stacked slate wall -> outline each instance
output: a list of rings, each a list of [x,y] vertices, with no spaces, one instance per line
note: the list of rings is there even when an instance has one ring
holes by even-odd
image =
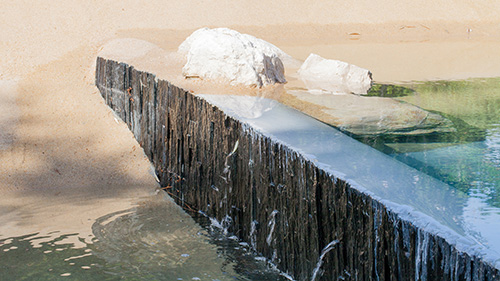
[[[323,171],[298,153],[228,116],[222,111],[201,98],[162,80],[157,80],[155,75],[137,70],[123,63],[97,58],[96,84],[106,102],[129,127],[153,164],[161,184],[181,206],[217,219],[227,230],[250,244],[253,248],[275,264],[281,270],[297,280],[311,280],[316,270],[317,280],[500,280],[498,270],[480,259],[458,251],[443,239],[418,228],[410,222],[402,220],[379,202],[351,187],[340,179]],[[329,251],[322,252],[329,242],[338,241]]]

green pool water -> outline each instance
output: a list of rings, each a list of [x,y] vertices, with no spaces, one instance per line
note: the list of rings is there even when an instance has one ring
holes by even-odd
[[[386,153],[410,166],[438,179],[458,190],[458,194],[464,198],[465,204],[461,206],[463,226],[481,242],[490,244],[494,241],[499,242],[498,230],[500,226],[500,78],[489,78],[457,81],[439,81],[404,84],[405,90],[390,91],[387,95],[399,100],[413,104],[427,110],[439,113],[453,121],[457,126],[457,133],[444,135],[433,135],[416,138],[400,138],[380,137],[378,144],[383,143],[382,150]],[[499,251],[498,246],[493,246],[492,250]]]
[[[398,159],[440,179],[467,193],[480,189],[487,197],[487,201],[494,206],[500,207],[500,144],[500,78],[491,78],[487,79],[475,79],[460,81],[442,81],[415,83],[406,86],[414,91],[395,98],[413,104],[430,111],[438,112],[460,124],[457,133],[445,136],[435,135],[417,140],[411,139],[407,140],[389,141],[384,143],[393,150],[391,154]]]

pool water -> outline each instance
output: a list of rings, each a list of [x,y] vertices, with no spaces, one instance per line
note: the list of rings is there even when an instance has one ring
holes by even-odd
[[[412,94],[397,98],[429,110],[436,111],[460,120],[470,127],[462,130],[453,138],[447,137],[446,139],[435,136],[431,142],[422,141],[418,142],[406,141],[387,143],[385,144],[394,149],[392,155],[403,162],[434,175],[447,183],[472,196],[477,196],[481,192],[490,205],[500,208],[500,78],[490,78],[488,79],[476,79],[460,81],[444,81],[420,83],[409,86],[416,90]]]
[[[47,234],[31,233],[16,237],[0,238],[0,280],[6,280],[286,280],[278,271],[273,269],[261,258],[251,251],[245,243],[241,243],[236,239],[222,235],[221,231],[212,227],[208,219],[200,217],[195,220],[178,209],[172,201],[160,194],[140,201],[132,208],[114,212],[96,219],[92,226],[92,236],[84,237],[78,233],[62,233],[56,230]]]
[[[444,81],[417,83],[406,85],[416,91],[397,98],[428,110],[434,111],[463,121],[467,127],[454,136],[433,136],[426,139],[414,140],[385,141],[385,145],[389,147],[389,155],[446,183],[465,194],[466,202],[463,207],[463,227],[471,234],[478,238],[479,241],[487,245],[487,241],[498,240],[498,229],[492,228],[491,225],[498,225],[500,221],[500,78],[489,78],[458,81]]]

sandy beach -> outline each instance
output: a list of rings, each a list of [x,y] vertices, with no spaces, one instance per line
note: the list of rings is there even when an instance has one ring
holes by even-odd
[[[445,79],[463,79],[473,77],[500,77],[500,2],[490,0],[479,3],[462,0],[443,0],[418,4],[414,1],[364,0],[308,3],[304,1],[160,1],[83,1],[75,0],[60,2],[34,1],[2,1],[0,12],[0,155],[0,238],[35,232],[49,232],[56,229],[90,235],[90,226],[95,219],[116,210],[129,208],[137,198],[151,194],[157,186],[148,161],[124,123],[117,120],[103,101],[94,84],[95,58],[110,41],[121,38],[132,38],[146,41],[166,52],[173,51],[193,31],[201,27],[229,27],[267,40],[299,60],[303,60],[312,52],[327,58],[343,60],[371,70],[376,81],[399,81]],[[160,73],[161,64],[155,62]]]

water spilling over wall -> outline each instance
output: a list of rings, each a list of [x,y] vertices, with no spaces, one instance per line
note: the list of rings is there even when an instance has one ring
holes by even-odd
[[[216,220],[219,225],[249,244],[286,274],[297,280],[332,280],[336,279],[355,280],[500,280],[499,272],[496,268],[478,258],[459,251],[443,238],[427,232],[402,219],[379,202],[355,189],[342,180],[324,171],[298,153],[232,118],[205,100],[157,78],[152,74],[139,71],[125,64],[97,58],[96,84],[106,102],[129,127],[155,167],[162,187],[181,205],[188,209],[202,213]]]

